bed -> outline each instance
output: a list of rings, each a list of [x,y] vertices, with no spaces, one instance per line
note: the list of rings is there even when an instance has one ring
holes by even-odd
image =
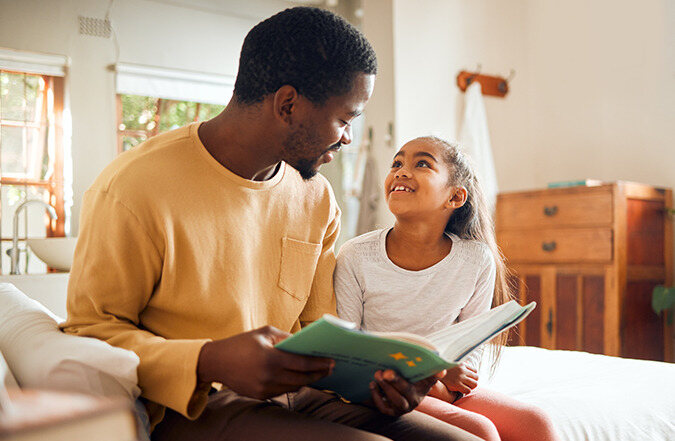
[[[532,347],[506,347],[503,352],[499,365],[493,377],[489,377],[489,365],[481,368],[481,385],[503,393],[527,403],[539,406],[549,413],[562,439],[569,441],[634,441],[641,440],[670,441],[675,440],[675,364],[651,361],[626,359],[573,351],[549,350]]]
[[[525,402],[539,406],[549,413],[563,441],[636,441],[640,440],[675,441],[675,364],[618,358],[573,351],[554,351],[531,347],[508,347],[503,350],[501,361],[494,375],[490,377],[488,363],[483,363],[481,374],[481,385],[501,392]],[[60,312],[65,309],[67,275],[63,278],[48,278],[51,295],[46,295],[43,280],[36,285],[32,279],[18,284],[23,292],[47,305],[51,310]]]

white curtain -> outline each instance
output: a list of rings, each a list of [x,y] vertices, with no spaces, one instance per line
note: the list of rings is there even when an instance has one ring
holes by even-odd
[[[116,89],[118,94],[126,94],[146,96],[173,100],[225,105],[229,102],[233,92],[234,84],[234,77],[227,75],[221,75],[130,64],[119,63],[115,66],[116,76]]]
[[[494,211],[498,189],[497,179],[488,128],[487,119],[480,83],[474,82],[466,89],[464,117],[459,139],[464,152],[471,158],[479,181],[484,192],[490,210]]]
[[[377,164],[368,147],[360,195],[360,206],[356,230],[356,236],[375,230],[377,223],[377,210],[381,194],[381,185],[377,171]]]
[[[69,61],[67,56],[30,52],[4,48],[0,48],[0,70],[5,70],[51,76],[64,77]]]

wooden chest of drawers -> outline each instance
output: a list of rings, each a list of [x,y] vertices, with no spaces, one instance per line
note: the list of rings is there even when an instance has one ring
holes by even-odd
[[[594,187],[579,187],[499,194],[496,215],[497,239],[514,277],[513,283],[521,302],[537,300],[539,307],[519,328],[519,336],[511,344],[524,344],[554,349],[580,350],[624,357],[673,361],[673,347],[670,327],[651,310],[651,293],[654,286],[673,283],[673,224],[665,210],[672,206],[672,191],[636,183],[618,182]]]

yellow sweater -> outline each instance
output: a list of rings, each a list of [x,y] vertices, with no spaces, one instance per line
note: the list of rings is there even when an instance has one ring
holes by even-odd
[[[336,313],[332,279],[334,264],[334,244],[339,232],[340,212],[328,183],[321,175],[305,182],[293,168],[283,163],[271,180],[260,182],[247,180],[227,170],[210,155],[197,136],[198,123],[154,137],[110,163],[84,195],[79,237],[68,288],[68,319],[61,327],[68,333],[99,338],[111,344],[134,351],[140,358],[138,373],[142,396],[152,402],[148,406],[153,426],[162,419],[165,405],[194,420],[204,409],[210,384],[198,384],[196,372],[198,356],[204,343],[267,325],[292,333],[327,312]]]

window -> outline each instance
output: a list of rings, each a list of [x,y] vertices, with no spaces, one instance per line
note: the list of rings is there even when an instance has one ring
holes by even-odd
[[[232,76],[123,63],[117,63],[116,68],[118,152],[126,151],[155,135],[194,122],[210,119],[222,111],[232,95],[234,80]]]
[[[1,218],[0,231],[2,259],[1,271],[8,274],[10,261],[6,253],[11,246],[14,210],[26,199],[39,199],[53,206],[58,216],[57,220],[49,220],[44,209],[36,206],[29,208],[31,215],[22,215],[19,230],[20,238],[52,236],[64,236],[66,221],[64,205],[63,142],[63,125],[64,77],[8,70],[0,68],[0,166]],[[27,250],[20,257],[21,272],[45,272],[47,267]],[[20,245],[21,252],[25,251],[25,245]]]
[[[118,152],[127,151],[154,135],[183,126],[192,122],[207,120],[217,115],[224,109],[224,105],[190,102],[126,94],[117,94],[118,125]]]

